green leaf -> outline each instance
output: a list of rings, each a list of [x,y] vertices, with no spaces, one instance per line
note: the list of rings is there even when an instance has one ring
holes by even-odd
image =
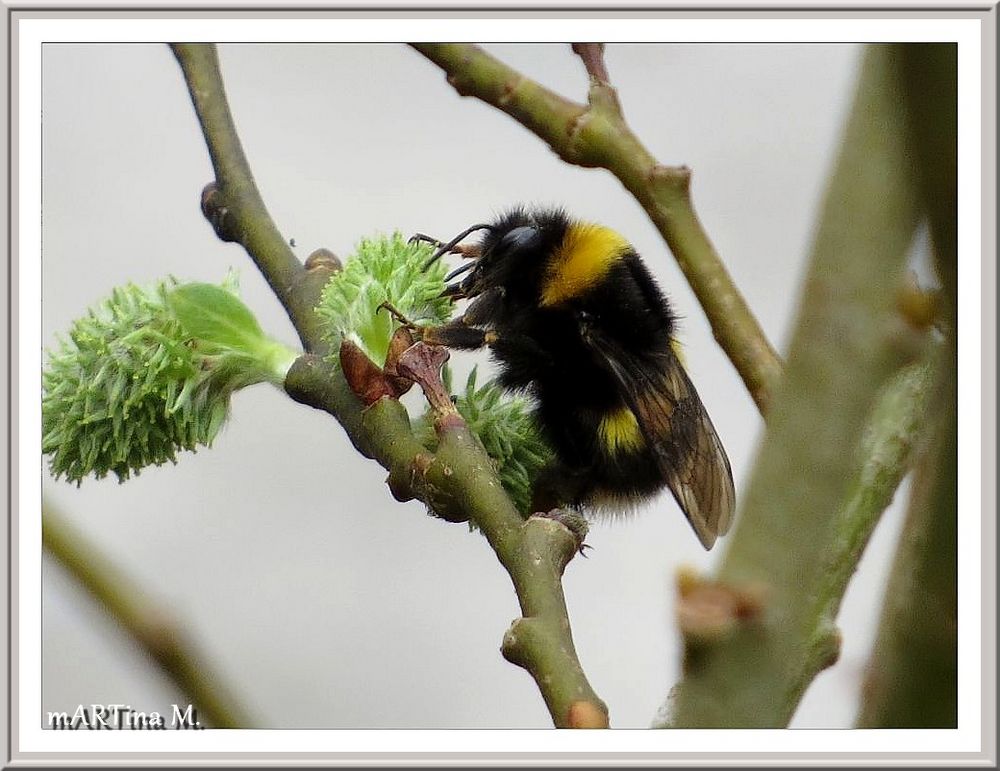
[[[168,294],[168,302],[171,309],[188,335],[204,342],[254,355],[264,335],[254,315],[241,300],[221,286],[207,283],[190,283],[179,286]]]

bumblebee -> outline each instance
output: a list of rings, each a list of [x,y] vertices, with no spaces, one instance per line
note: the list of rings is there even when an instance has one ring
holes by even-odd
[[[468,350],[487,347],[498,366],[500,384],[508,390],[525,393],[534,401],[537,421],[555,451],[555,460],[538,475],[532,505],[536,512],[567,505],[584,511],[594,509],[628,510],[668,486],[706,550],[729,530],[736,496],[728,457],[703,405],[678,356],[674,334],[677,321],[655,280],[627,240],[608,227],[572,219],[562,210],[515,208],[487,224],[472,225],[446,244],[418,233],[415,239],[431,241],[438,247],[431,261],[453,252],[469,260],[447,277],[446,296],[471,301],[462,315],[441,326],[422,328],[423,342]],[[471,233],[485,232],[477,244],[461,244]]]

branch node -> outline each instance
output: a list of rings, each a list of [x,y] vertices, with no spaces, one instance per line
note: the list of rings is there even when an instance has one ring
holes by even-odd
[[[392,466],[386,480],[387,487],[395,500],[402,503],[407,502],[416,498],[414,491],[414,476],[418,475],[423,476],[433,459],[428,455],[429,460],[425,462],[422,455],[417,454],[410,466],[400,464]]]
[[[519,628],[525,620],[524,618],[518,618],[513,620],[502,638],[501,653],[506,660],[511,663],[521,667],[527,669],[527,662],[524,660],[521,641],[519,637]]]
[[[611,118],[620,129],[624,127],[622,110],[617,90],[609,84],[603,83],[594,83],[588,91],[588,103],[593,111],[600,113]]]
[[[460,96],[465,97],[473,95],[474,90],[464,84],[463,79],[456,74],[448,74],[446,80]]]
[[[692,171],[687,165],[673,166],[655,163],[650,170],[649,178],[652,185],[656,187],[665,187],[680,191],[685,194],[689,194]]]
[[[817,673],[830,667],[837,663],[840,657],[843,639],[840,630],[831,623],[827,629],[821,631],[814,643],[817,654],[816,660],[817,664]]]
[[[732,636],[742,626],[759,621],[766,610],[766,588],[760,584],[737,585],[703,578],[690,568],[681,568],[677,574],[676,581],[678,596],[676,611],[678,626],[687,645],[701,646],[720,642]]]
[[[571,703],[567,717],[567,723],[570,728],[579,729],[604,729],[609,727],[609,717],[606,709],[590,701],[582,700]]]
[[[318,248],[311,253],[307,258],[304,264],[306,271],[325,270],[331,273],[336,273],[342,270],[342,264],[338,257],[330,250],[326,248]]]
[[[538,651],[551,650],[557,643],[553,640],[546,622],[541,617],[530,616],[515,618],[504,635],[500,651],[507,661],[524,669],[534,677],[541,677],[543,667],[537,655]]]
[[[559,526],[558,530],[546,525],[543,538],[553,544],[558,540],[558,555],[560,559],[560,573],[576,553],[583,553],[585,539],[589,531],[589,525],[585,517],[577,511],[558,508],[547,512],[536,512],[525,523],[526,538],[528,538],[528,532],[533,527],[532,522],[553,522]],[[565,533],[572,538],[572,550],[565,547]]]
[[[900,314],[915,330],[929,330],[939,319],[941,314],[942,300],[941,290],[928,290],[921,287],[915,274],[911,271],[906,274],[903,285],[898,292],[896,304]]]
[[[501,106],[508,104],[515,94],[519,87],[524,81],[524,76],[519,76],[505,81],[502,83],[498,98],[498,104]]]
[[[226,197],[216,181],[212,181],[203,188],[201,195],[201,210],[205,218],[211,225],[218,238],[225,242],[240,242],[235,215],[231,212]]]

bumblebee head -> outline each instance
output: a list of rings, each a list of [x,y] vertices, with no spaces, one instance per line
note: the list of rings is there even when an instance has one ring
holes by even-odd
[[[561,212],[529,212],[523,209],[515,209],[489,224],[480,224],[469,227],[448,242],[441,245],[427,263],[430,265],[447,253],[458,253],[469,261],[449,273],[445,280],[450,282],[467,273],[461,281],[449,283],[444,295],[457,299],[474,297],[489,289],[500,287],[516,294],[521,287],[534,294],[548,257],[563,239],[568,222]],[[462,240],[475,231],[486,231],[480,242],[472,246],[458,246]]]

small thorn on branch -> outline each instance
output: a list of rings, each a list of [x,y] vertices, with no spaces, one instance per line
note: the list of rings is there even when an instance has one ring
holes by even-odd
[[[415,484],[416,478],[425,478],[434,462],[434,456],[428,452],[415,455],[410,464],[393,466],[386,481],[390,491],[396,501],[405,502],[416,499]]]
[[[399,358],[396,364],[396,371],[399,375],[410,379],[420,385],[430,406],[439,420],[448,416],[457,415],[457,411],[450,395],[441,380],[440,369],[450,356],[448,350],[441,346],[431,346],[419,341],[406,350]]]

